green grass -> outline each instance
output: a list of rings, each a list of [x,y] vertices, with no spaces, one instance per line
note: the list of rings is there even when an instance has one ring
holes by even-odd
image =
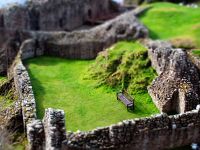
[[[1,93],[0,94],[0,105],[1,109],[5,109],[13,104],[13,100],[11,100],[11,98],[13,94],[13,93],[10,89],[8,92],[7,91],[5,95]],[[0,76],[0,85],[7,80],[7,78],[2,76]]]
[[[177,44],[178,45],[182,44],[183,45],[192,45],[197,48],[198,47],[199,49],[200,45],[200,19],[199,21],[200,15],[200,8],[197,9],[185,7],[186,6],[180,6],[176,4],[168,3],[152,3],[154,4],[150,4],[151,8],[144,13],[140,16],[140,20],[149,28],[150,32],[150,37],[154,39],[158,39],[171,40]]]
[[[146,94],[147,92],[147,87],[152,81],[156,76],[155,70],[151,67],[151,63],[149,57],[148,59],[147,49],[137,42],[130,42],[122,41],[124,42],[119,42],[109,49],[100,53],[95,62],[88,71],[92,72],[89,74],[89,78],[95,79],[98,80],[99,86],[103,85],[107,85],[114,88],[118,90],[120,90],[124,89],[135,96],[138,94]]]
[[[192,54],[193,54],[200,57],[200,49],[194,49],[196,50],[192,50]]]
[[[6,81],[6,77],[2,76],[0,76],[0,84],[5,81]]]
[[[139,117],[149,116],[152,114],[158,113],[158,110],[152,102],[147,93],[134,96],[136,100],[135,103],[136,107],[133,112],[127,112],[125,106],[120,102],[116,100],[116,91],[110,87],[104,86],[96,87],[98,81],[86,79],[85,77],[88,73],[88,67],[95,62],[93,61],[67,60],[58,58],[50,57],[40,57],[28,60],[25,63],[28,69],[36,99],[37,109],[37,114],[41,119],[44,114],[44,109],[47,108],[64,109],[66,116],[66,124],[67,130],[75,131],[78,130],[82,130],[86,131],[97,127],[101,127],[113,124],[123,120],[128,119]]]

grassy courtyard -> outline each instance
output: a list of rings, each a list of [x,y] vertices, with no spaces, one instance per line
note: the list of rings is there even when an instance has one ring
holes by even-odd
[[[45,108],[50,108],[63,109],[66,114],[66,122],[67,130],[75,131],[78,130],[89,130],[98,127],[106,126],[123,120],[128,119],[139,117],[149,116],[159,112],[151,100],[147,92],[145,93],[134,95],[135,99],[135,110],[132,112],[127,112],[125,106],[120,102],[116,100],[116,90],[108,86],[104,85],[97,87],[97,80],[87,79],[85,77],[88,73],[88,67],[95,62],[93,61],[69,60],[52,57],[39,57],[33,59],[27,60],[25,63],[28,69],[36,99],[37,107],[37,113],[40,119],[43,117]]]
[[[144,13],[140,16],[140,20],[145,24],[150,31],[150,37],[154,39],[161,39],[170,40],[178,47],[195,48],[200,47],[200,19],[199,21],[200,15],[200,8],[189,8],[185,6],[180,6],[176,4],[168,3],[163,3],[156,3],[150,4],[151,7]]]

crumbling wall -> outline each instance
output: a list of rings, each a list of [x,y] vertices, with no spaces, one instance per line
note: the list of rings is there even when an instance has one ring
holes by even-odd
[[[148,31],[138,20],[135,16],[135,11],[131,11],[119,16],[114,19],[109,21],[104,24],[98,26],[89,30],[69,32],[62,32],[51,34],[45,33],[38,33],[39,38],[40,37],[49,37],[42,41],[44,41],[45,48],[44,53],[48,55],[57,56],[67,58],[79,59],[77,58],[86,59],[94,59],[100,51],[105,50],[103,49],[107,48],[116,42],[120,40],[134,40],[142,38],[146,38],[148,35]]]
[[[82,0],[47,0],[43,1],[39,0],[31,0],[33,1],[28,1],[23,5],[17,5],[5,8],[0,11],[0,27],[3,27],[7,29],[11,29],[24,30],[22,29],[32,30],[55,31],[62,30],[70,31],[74,29],[83,25],[88,18],[88,12],[91,11],[91,14],[94,18],[100,16],[105,16],[110,14],[111,10],[110,4],[112,3],[111,0]]]
[[[128,149],[126,150],[132,149],[136,150],[155,149],[153,150],[167,149],[187,145],[193,142],[199,142],[200,134],[199,135],[200,129],[200,111],[199,106],[197,109],[186,113],[172,116],[167,116],[166,114],[162,114],[147,118],[128,120],[119,123],[108,127],[98,129],[88,132],[84,132],[72,133],[68,134],[67,139],[63,144],[63,150],[86,149],[107,149],[105,148],[112,149]]]
[[[44,55],[44,49],[41,49],[39,44],[38,40],[32,39],[28,39],[26,40],[22,43],[22,44],[20,48],[21,58],[23,60],[36,57]]]
[[[47,150],[60,150],[62,146],[62,140],[63,142],[66,138],[65,120],[63,119],[65,118],[63,110],[55,110],[50,108],[45,110],[45,115],[43,121],[37,120],[33,121],[27,125],[27,137],[29,144],[28,150],[42,150],[44,149]]]
[[[45,146],[45,140],[44,131],[44,127],[42,121],[38,120],[35,120],[31,122],[32,123],[27,124],[27,132],[28,148],[30,150],[43,150]]]
[[[10,29],[4,30],[4,28],[0,29],[0,34],[4,36],[0,36],[0,74],[6,74],[8,68],[10,68],[13,61],[20,50],[22,54],[22,59],[24,59],[42,55],[46,55],[55,56],[74,59],[94,59],[98,53],[116,42],[120,40],[133,40],[141,38],[144,38],[148,36],[148,31],[138,20],[135,16],[136,11],[131,11],[115,18],[115,19],[109,21],[104,24],[88,30],[69,32],[55,32],[31,31],[23,30],[19,31]]]
[[[196,110],[190,111],[182,114],[171,116],[167,116],[166,114],[162,114],[147,118],[128,120],[119,123],[108,127],[100,128],[87,132],[67,133],[67,137],[65,141],[65,127],[64,112],[60,110],[47,109],[46,112],[43,123],[36,121],[35,106],[35,102],[34,97],[27,72],[20,59],[19,59],[15,65],[14,70],[14,80],[22,102],[22,109],[24,120],[24,125],[28,124],[27,129],[28,138],[29,144],[30,149],[32,150],[38,145],[38,148],[42,148],[38,143],[43,145],[45,142],[45,149],[61,149],[65,150],[84,149],[134,149],[138,150],[143,149],[164,149],[187,145],[193,142],[199,142],[200,136],[200,106],[198,106]],[[63,145],[61,145],[63,141]]]
[[[200,103],[199,95],[200,89],[199,80],[200,82],[199,73],[199,69],[195,65],[188,57],[186,52],[181,49],[173,49],[170,44],[158,42],[153,42],[153,44],[150,44],[149,51],[148,49],[149,56],[152,62],[152,65],[156,70],[159,76],[156,78],[148,88],[148,91],[157,107],[159,108],[161,112],[172,113],[170,112],[183,113],[192,110]]]
[[[27,135],[29,143],[29,149],[32,150],[41,148],[49,150],[54,149],[70,150],[85,149],[120,149],[127,150],[131,149],[138,150],[152,149],[156,150],[173,148],[190,144],[194,142],[200,142],[200,105],[198,105],[196,109],[185,113],[171,116],[164,114],[155,115],[151,117],[145,118],[126,120],[117,124],[102,128],[98,128],[94,130],[87,132],[83,132],[79,131],[75,133],[71,132],[67,132],[67,138],[65,127],[64,112],[61,110],[46,109],[43,124],[38,120],[28,124],[27,129]]]
[[[46,149],[49,150],[60,150],[62,145],[62,140],[63,142],[66,138],[65,120],[64,111],[62,110],[54,110],[50,108],[45,110],[45,115],[43,121],[44,126],[45,130],[45,137]]]
[[[21,102],[22,111],[24,126],[26,129],[26,125],[31,122],[35,120],[36,118],[36,106],[35,99],[32,88],[30,80],[30,78],[26,69],[19,58],[16,58],[16,63],[14,67],[13,68],[14,76],[14,80],[16,91],[19,96],[19,98]]]

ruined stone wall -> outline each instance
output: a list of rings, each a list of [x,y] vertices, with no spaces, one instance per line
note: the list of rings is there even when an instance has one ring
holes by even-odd
[[[148,36],[148,31],[138,20],[135,16],[136,11],[132,11],[116,17],[116,18],[96,27],[89,30],[69,32],[52,32],[34,31],[20,30],[22,31],[8,29],[0,28],[0,34],[4,36],[0,36],[0,74],[6,74],[16,56],[20,50],[22,53],[22,59],[25,59],[38,56],[45,55],[55,56],[74,59],[94,59],[98,53],[113,44],[119,40],[133,40],[141,38],[144,38]]]
[[[66,138],[66,134],[65,121],[64,111],[62,110],[54,110],[50,108],[48,109],[46,109],[45,114],[43,121],[44,126],[45,130],[45,137],[46,149],[49,150],[57,150],[61,149],[62,143]]]
[[[83,132],[79,131],[75,133],[71,132],[67,132],[67,138],[66,136],[65,127],[64,112],[60,110],[47,109],[45,115],[43,122],[38,120],[34,121],[27,126],[27,136],[29,143],[29,150],[40,149],[52,150],[59,149],[66,150],[89,149],[120,149],[127,150],[131,149],[138,150],[152,149],[156,150],[173,148],[190,144],[194,142],[200,142],[200,107],[198,104],[197,109],[187,112],[183,114],[168,116],[165,114],[161,114],[146,118],[126,120],[117,124],[102,128],[98,128],[94,130],[87,132]]]
[[[38,40],[32,39],[28,39],[26,40],[22,43],[22,44],[20,48],[21,58],[23,60],[36,57],[44,55],[44,49],[41,49],[39,44]]]
[[[24,126],[26,129],[26,125],[31,122],[35,120],[36,118],[36,105],[34,96],[30,80],[30,78],[26,69],[19,58],[16,58],[16,62],[13,68],[14,78],[14,80],[16,91],[19,96],[20,102],[21,100],[22,114],[23,118]]]
[[[63,142],[66,138],[65,120],[63,119],[65,118],[63,110],[55,110],[50,108],[45,110],[45,115],[43,121],[39,120],[38,120],[33,121],[27,125],[27,138],[29,143],[28,149],[31,150],[60,150],[62,146],[62,140]]]
[[[43,124],[41,120],[35,120],[31,122],[32,123],[27,124],[27,132],[28,148],[30,150],[43,150],[45,146],[45,139],[44,132],[44,128]]]
[[[63,150],[86,149],[103,149],[107,148],[112,149],[121,149],[126,150],[132,149],[136,150],[155,149],[153,150],[167,149],[187,145],[193,142],[200,142],[200,124],[199,126],[200,120],[200,110],[198,105],[197,109],[186,113],[172,116],[167,116],[166,114],[162,114],[147,118],[128,120],[118,123],[118,124],[103,128],[92,130],[94,131],[87,132],[69,133],[66,140],[63,144]]]
[[[199,74],[199,70],[195,63],[190,59],[185,51],[181,49],[173,49],[169,43],[157,41],[152,41],[154,42],[149,42],[148,46],[149,48],[148,53],[150,58],[152,62],[152,66],[157,70],[158,76],[152,83],[148,88],[148,91],[154,102],[161,112],[172,113],[183,113],[194,109],[200,102],[199,95],[200,91],[200,87],[199,82],[200,81]]]
[[[66,58],[79,59],[94,59],[100,51],[105,50],[103,49],[107,48],[116,42],[120,40],[134,40],[147,37],[148,35],[148,31],[138,20],[135,16],[135,11],[131,11],[129,12],[119,16],[114,19],[109,21],[104,24],[98,26],[89,30],[69,32],[61,32],[52,34],[46,33],[45,36],[49,38],[45,38],[44,43],[44,53],[47,55],[57,56]],[[44,37],[44,33],[40,33],[39,32],[38,37]]]
[[[33,0],[31,1],[27,1],[25,5],[18,5],[10,7],[5,8],[0,11],[0,27],[3,27],[7,29],[16,29],[21,30],[25,29],[30,30],[37,30],[50,31],[65,30],[70,31],[74,29],[83,25],[88,18],[89,11],[94,18],[100,16],[109,15],[110,11],[110,5],[111,1],[109,0],[81,0],[49,0],[45,1],[37,0]]]
[[[199,57],[194,55],[193,53],[192,55],[192,50],[191,52],[187,52],[188,57],[196,66],[200,71],[200,61]]]

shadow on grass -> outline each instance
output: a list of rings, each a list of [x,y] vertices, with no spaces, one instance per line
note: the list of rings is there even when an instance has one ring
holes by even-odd
[[[50,56],[46,56],[46,55],[44,56],[40,56],[36,58],[38,59],[34,58],[30,58],[30,59],[24,61],[24,64],[32,64],[40,66],[54,66],[59,64],[60,63],[68,61],[66,62],[69,63],[73,63],[73,62],[78,60],[74,59],[68,59],[56,57]],[[26,65],[26,68],[28,68],[28,65]]]
[[[161,39],[158,34],[150,29],[147,30],[149,30],[149,34],[150,38],[152,38],[154,40]]]

